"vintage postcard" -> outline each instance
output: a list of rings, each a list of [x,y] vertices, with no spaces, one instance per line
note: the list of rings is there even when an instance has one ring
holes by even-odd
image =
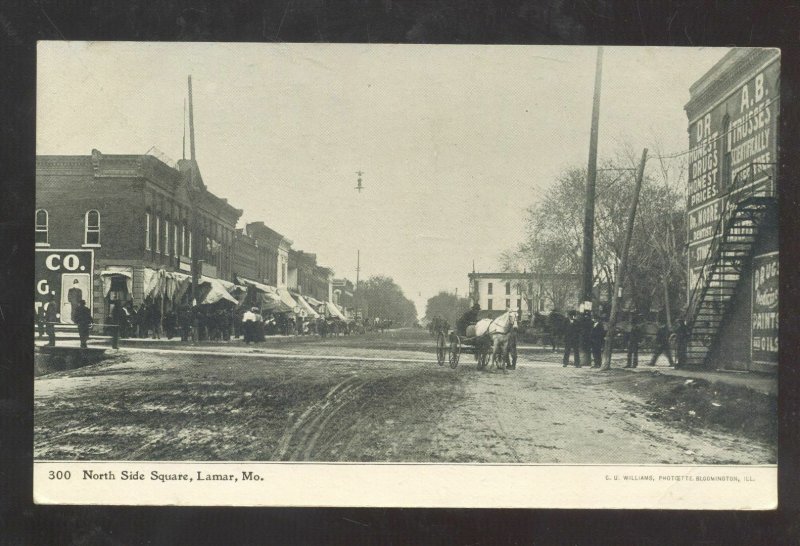
[[[778,221],[779,49],[440,45],[39,42],[38,52],[36,192],[34,499],[41,504],[768,509],[777,507]]]

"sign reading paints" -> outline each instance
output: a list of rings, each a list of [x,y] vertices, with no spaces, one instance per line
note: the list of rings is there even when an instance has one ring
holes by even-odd
[[[778,357],[778,271],[779,267],[778,252],[755,257],[753,263],[752,316],[751,320],[752,336],[752,361],[757,362],[777,363]]]
[[[35,253],[35,307],[37,311],[42,306],[53,296],[59,309],[59,320],[63,323],[73,323],[73,312],[83,299],[91,309],[92,304],[93,250],[89,249],[62,250],[46,249],[37,249]]]

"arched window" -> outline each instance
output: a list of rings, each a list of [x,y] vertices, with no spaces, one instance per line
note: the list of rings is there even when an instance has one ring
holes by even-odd
[[[48,212],[44,209],[37,209],[35,216],[35,241],[36,245],[44,246],[49,244],[49,219]]]
[[[96,210],[89,210],[85,216],[85,245],[100,245],[100,213]]]

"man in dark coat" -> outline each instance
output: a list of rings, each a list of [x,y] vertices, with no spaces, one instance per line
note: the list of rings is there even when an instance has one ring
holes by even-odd
[[[77,323],[76,319],[76,311],[79,306],[82,299],[82,291],[79,286],[79,280],[75,279],[73,282],[73,286],[69,289],[67,293],[68,301],[70,303],[71,311],[71,320],[75,323]]]
[[[58,309],[55,296],[51,296],[45,308],[45,316],[46,324],[45,329],[48,336],[48,346],[55,346],[55,323],[59,321]]]
[[[669,343],[669,331],[666,324],[660,324],[656,333],[654,344],[654,350],[653,355],[649,364],[651,366],[655,366],[658,358],[662,353],[666,354],[670,366],[674,366],[671,350]]]
[[[478,319],[478,315],[481,308],[477,302],[459,318],[456,324],[457,328],[458,334],[464,336],[466,335],[466,329],[469,325],[477,323]]]
[[[689,333],[688,327],[683,319],[679,319],[674,329],[674,333],[676,340],[677,363],[676,368],[684,368],[687,364],[687,353]]]
[[[631,326],[627,341],[627,360],[625,368],[634,368],[638,367],[638,355],[639,345],[641,341],[642,333],[638,316],[634,315],[631,319]]]
[[[590,347],[593,360],[592,368],[600,368],[602,361],[602,352],[605,340],[606,331],[603,323],[599,317],[595,316],[592,323],[590,335]]]
[[[45,333],[46,321],[47,323],[45,308],[46,304],[40,306],[37,310],[36,319],[37,320],[38,334],[39,337],[44,337]]]
[[[75,311],[75,317],[74,321],[77,325],[80,339],[80,344],[81,348],[86,348],[90,330],[93,322],[91,312],[86,305],[85,300],[80,300],[78,308]]]
[[[111,313],[111,320],[110,331],[112,338],[112,348],[118,348],[118,343],[125,318],[125,314],[123,310],[122,303],[119,299],[112,302]]]
[[[563,359],[563,367],[568,366],[570,352],[574,352],[574,360],[576,368],[580,368],[580,351],[579,347],[580,337],[580,322],[577,317],[577,314],[574,310],[569,312],[568,320],[564,328],[564,343],[565,347]]]

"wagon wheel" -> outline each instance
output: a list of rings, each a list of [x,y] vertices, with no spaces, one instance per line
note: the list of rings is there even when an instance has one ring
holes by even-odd
[[[454,369],[458,366],[461,350],[460,340],[458,336],[454,336],[451,340],[450,351],[449,359],[450,367]]]
[[[438,366],[443,366],[445,362],[447,348],[444,334],[445,333],[439,332],[437,339],[436,352]]]
[[[508,356],[509,360],[508,364],[511,369],[515,369],[517,361],[517,349],[516,336],[513,334],[509,342],[508,352]]]

